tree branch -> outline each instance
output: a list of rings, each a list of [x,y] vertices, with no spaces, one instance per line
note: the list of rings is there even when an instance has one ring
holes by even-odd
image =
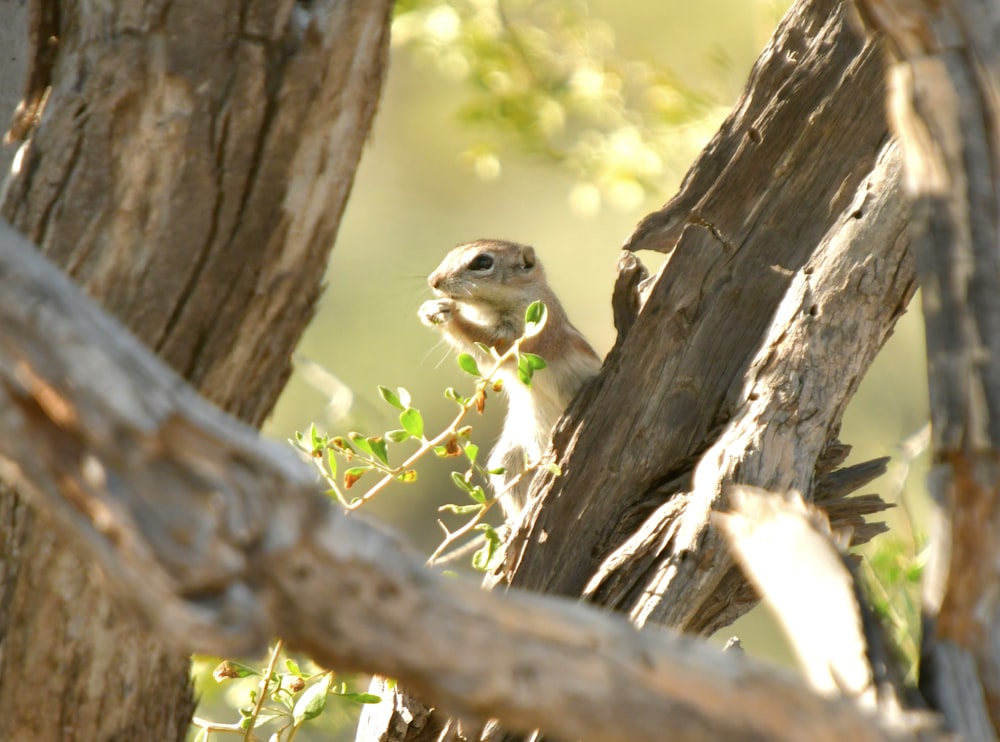
[[[1000,437],[1000,203],[997,198],[1000,157],[1000,85],[995,74],[1000,64],[1000,10],[996,4],[962,0],[942,4],[922,1],[866,0],[857,3],[866,21],[887,37],[894,61],[889,70],[893,124],[905,154],[907,188],[915,206],[911,232],[919,269],[926,332],[931,404],[933,466],[929,482],[937,509],[933,558],[925,578],[921,687],[953,727],[969,739],[996,739],[1000,729]]]
[[[590,598],[625,611],[641,623],[658,620],[684,630],[711,632],[752,607],[755,600],[708,520],[713,509],[724,508],[724,486],[735,481],[782,492],[793,487],[812,500],[814,486],[830,474],[823,463],[828,449],[844,450],[835,440],[846,403],[913,293],[914,271],[905,246],[906,208],[897,188],[899,167],[887,141],[877,43],[860,41],[848,24],[845,6],[829,0],[806,0],[791,10],[761,57],[735,110],[692,168],[680,192],[662,210],[646,218],[625,247],[670,252],[628,333],[620,336],[595,385],[575,403],[553,437],[564,476],[536,478],[533,491],[537,496],[512,544],[505,579],[520,587]],[[619,585],[602,591],[611,571]]]
[[[460,716],[478,718],[496,716],[515,729],[542,727],[566,738],[623,742],[655,738],[667,727],[678,740],[810,737],[819,740],[888,738],[848,702],[821,699],[788,675],[658,631],[637,632],[624,621],[579,604],[519,592],[486,594],[469,581],[444,579],[422,568],[420,559],[357,515],[342,512],[319,494],[309,467],[212,407],[90,302],[7,225],[0,228],[0,321],[6,329],[0,338],[0,469],[85,545],[104,570],[113,594],[167,641],[184,650],[228,655],[259,650],[273,632],[328,666],[391,675]]]

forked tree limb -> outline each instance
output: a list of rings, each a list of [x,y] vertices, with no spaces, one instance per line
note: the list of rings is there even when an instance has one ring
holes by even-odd
[[[670,254],[659,274],[646,282],[633,255],[623,257],[613,300],[618,339],[597,380],[578,397],[553,436],[563,475],[554,478],[543,472],[533,483],[535,499],[508,547],[508,562],[492,581],[591,600],[629,614],[636,623],[664,623],[686,631],[707,633],[730,622],[756,604],[756,598],[710,521],[712,512],[725,506],[723,493],[730,482],[777,490],[798,489],[809,500],[830,488],[838,491],[832,514],[853,524],[882,506],[871,498],[844,500],[843,482],[865,482],[858,472],[831,471],[830,459],[842,462],[847,449],[836,440],[844,407],[914,291],[914,271],[906,245],[907,206],[900,193],[898,157],[891,148],[884,113],[884,75],[877,41],[865,41],[848,22],[848,7],[833,0],[802,0],[788,13],[757,63],[740,102],[690,170],[679,193],[664,208],[644,219],[626,245],[629,250],[653,249]],[[861,467],[867,475],[881,470],[878,462]]]
[[[661,622],[689,631],[708,632],[729,622],[753,605],[753,597],[708,521],[727,483],[743,483],[781,492],[794,487],[810,500],[829,447],[842,448],[835,440],[846,403],[914,291],[914,270],[906,249],[907,207],[900,194],[897,158],[889,147],[883,107],[883,74],[877,41],[863,41],[848,22],[847,7],[832,0],[803,0],[788,13],[752,72],[748,87],[723,126],[693,166],[678,195],[641,223],[625,247],[671,253],[644,293],[641,312],[631,321],[627,286],[618,286],[616,322],[623,332],[594,385],[576,401],[554,435],[563,476],[536,478],[533,489],[537,496],[510,548],[510,561],[500,579],[525,588],[606,601],[595,590],[611,569],[632,588],[606,598],[640,622]],[[648,544],[634,551],[636,538]]]

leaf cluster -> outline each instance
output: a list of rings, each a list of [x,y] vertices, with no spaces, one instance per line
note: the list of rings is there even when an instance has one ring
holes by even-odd
[[[579,210],[593,212],[605,198],[620,208],[635,209],[646,195],[661,195],[667,163],[678,159],[678,146],[685,150],[699,146],[719,114],[719,107],[680,84],[670,73],[647,62],[624,58],[616,52],[614,34],[607,24],[590,16],[584,0],[409,0],[397,3],[393,27],[393,44],[407,48],[447,78],[462,82],[465,98],[458,114],[477,138],[465,154],[481,178],[499,177],[503,152],[510,146],[537,159],[555,163],[571,171],[577,179],[569,200]]]

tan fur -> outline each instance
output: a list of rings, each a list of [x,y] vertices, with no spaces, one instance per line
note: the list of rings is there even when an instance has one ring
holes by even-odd
[[[546,282],[544,270],[531,247],[498,240],[480,240],[454,248],[427,280],[439,298],[424,302],[418,313],[425,325],[440,331],[456,351],[474,354],[484,366],[490,360],[474,344],[480,342],[504,352],[524,332],[524,314],[532,301],[544,301],[549,315],[541,333],[523,343],[522,349],[542,356],[549,367],[536,373],[530,389],[521,382],[512,363],[499,371],[508,400],[508,412],[501,437],[490,455],[489,468],[506,467],[507,475],[493,478],[495,491],[501,491],[507,481],[523,469],[526,461],[536,462],[548,446],[552,428],[582,385],[599,371],[600,359],[578,330],[570,323],[563,308]],[[522,481],[500,500],[508,523],[516,519],[526,503],[528,481]]]

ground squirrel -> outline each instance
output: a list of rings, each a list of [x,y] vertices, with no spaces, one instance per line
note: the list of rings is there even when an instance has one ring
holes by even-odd
[[[551,429],[585,381],[598,373],[600,358],[579,331],[569,321],[561,304],[546,282],[544,271],[532,247],[499,240],[479,240],[452,249],[427,280],[439,298],[424,302],[418,313],[423,323],[440,331],[455,350],[472,354],[484,365],[489,359],[474,345],[478,342],[505,352],[524,332],[525,311],[534,300],[544,302],[548,318],[540,334],[523,342],[522,350],[540,355],[549,365],[535,375],[530,388],[521,383],[513,363],[498,372],[508,399],[508,410],[502,434],[490,456],[488,467],[505,467],[507,474],[494,477],[493,486],[498,493],[524,466],[526,460],[537,461],[548,446]],[[512,524],[526,504],[528,481],[522,481],[499,500],[507,522]]]

